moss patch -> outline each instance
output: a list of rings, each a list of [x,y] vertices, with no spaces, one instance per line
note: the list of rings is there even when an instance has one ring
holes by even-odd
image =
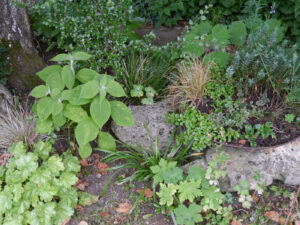
[[[12,74],[8,77],[8,81],[10,85],[14,88],[18,90],[22,90],[23,91],[31,89],[37,85],[41,83],[41,80],[34,74],[44,68],[46,65],[42,58],[37,54],[32,54],[27,52],[23,49],[18,41],[13,41],[1,40],[0,45],[3,45],[8,50],[7,55],[9,58],[9,62],[12,69]]]

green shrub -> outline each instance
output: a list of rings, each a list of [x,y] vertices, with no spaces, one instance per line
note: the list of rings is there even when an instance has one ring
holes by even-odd
[[[79,161],[76,157],[72,156],[70,152],[66,152],[61,156],[49,154],[54,151],[50,143],[44,142],[39,142],[35,144],[33,152],[27,152],[26,146],[21,142],[14,145],[9,151],[14,155],[9,160],[6,168],[0,166],[0,223],[5,225],[12,224],[53,224],[60,225],[74,214],[74,209],[78,203],[92,203],[92,201],[96,201],[99,197],[90,195],[87,193],[79,192],[72,186],[76,183],[78,179],[76,175],[80,170],[80,166]]]
[[[131,7],[131,0],[118,1],[94,0],[67,1],[63,0],[39,0],[31,9],[31,13],[32,29],[40,36],[43,41],[47,42],[50,48],[56,45],[59,48],[68,51],[84,51],[94,55],[95,57],[91,63],[92,68],[100,71],[104,69],[109,70],[113,69],[116,73],[120,72],[121,58],[127,54],[130,49],[141,49],[140,41],[133,41],[138,37],[131,31],[137,27],[130,23],[132,10]]]
[[[9,62],[6,55],[7,50],[2,46],[0,44],[0,83],[4,85],[7,83],[7,75],[8,77],[11,73],[11,72],[8,66]]]
[[[296,54],[297,46],[291,46],[289,42],[283,39],[284,37],[284,28],[281,26],[280,21],[274,19],[270,19],[265,21],[256,20],[256,23],[251,27],[245,43],[235,54],[232,61],[232,65],[228,69],[235,77],[247,87],[257,86],[262,89],[270,89],[280,94],[285,90],[292,86],[299,81],[299,73],[300,71],[299,66],[295,72],[293,67],[299,65],[300,61],[299,59],[295,60],[293,55]]]
[[[109,133],[101,132],[103,125],[108,121],[110,117],[120,126],[134,126],[134,121],[130,111],[125,104],[120,101],[112,100],[108,95],[112,97],[122,97],[127,96],[120,84],[115,81],[113,77],[105,74],[99,74],[93,70],[84,68],[75,73],[75,64],[79,61],[85,61],[91,58],[91,55],[81,52],[76,52],[72,54],[59,54],[51,60],[68,64],[64,66],[56,65],[48,66],[36,74],[45,82],[45,85],[40,85],[34,88],[31,93],[32,97],[41,98],[35,103],[34,110],[38,117],[36,130],[40,133],[47,133],[56,128],[62,127],[66,122],[76,125],[75,132],[75,137],[79,145],[79,153],[82,158],[86,158],[91,154],[92,149],[89,143],[99,137],[98,144],[101,145],[115,146],[114,139]]]
[[[194,0],[180,0],[182,1],[166,0],[161,1],[153,0],[133,0],[135,8],[140,14],[143,17],[149,22],[153,24],[160,25],[164,25],[171,26],[175,24],[180,20],[184,20],[200,18],[200,19],[204,20],[206,19],[205,15],[208,14],[208,9],[212,6],[207,3],[207,5],[202,4],[200,1]]]

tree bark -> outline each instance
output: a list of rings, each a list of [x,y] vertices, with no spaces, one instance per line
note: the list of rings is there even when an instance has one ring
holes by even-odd
[[[8,55],[12,69],[12,74],[9,78],[9,83],[15,88],[22,89],[26,89],[34,87],[38,82],[37,78],[34,74],[38,71],[42,69],[45,65],[44,61],[38,56],[38,53],[33,44],[31,30],[26,8],[20,8],[13,4],[11,4],[12,0],[0,0],[0,44],[4,45],[8,50]],[[15,2],[22,4],[26,2],[23,0],[16,0]]]

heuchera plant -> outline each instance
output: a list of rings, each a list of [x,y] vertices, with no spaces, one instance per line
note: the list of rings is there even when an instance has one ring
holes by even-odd
[[[50,154],[54,150],[49,142],[41,142],[35,143],[33,152],[27,152],[26,146],[21,142],[14,144],[9,151],[13,155],[9,160],[5,169],[2,165],[0,168],[0,224],[10,225],[12,224],[16,225],[23,224],[38,225],[43,224],[60,225],[74,214],[74,209],[77,204],[85,205],[89,205],[98,200],[98,196],[94,196],[87,193],[78,191],[72,186],[78,181],[77,174],[80,170],[80,166],[78,158],[73,156],[69,151],[65,152],[61,157],[56,154]]]
[[[91,154],[92,150],[89,142],[94,141],[98,136],[98,143],[101,147],[108,146],[111,148],[115,148],[114,138],[108,133],[100,131],[111,116],[115,123],[121,126],[134,126],[134,120],[130,111],[125,104],[120,101],[114,100],[108,100],[108,94],[114,97],[122,97],[126,95],[121,85],[115,81],[113,77],[105,74],[100,74],[93,70],[86,68],[81,69],[76,74],[75,69],[75,65],[77,61],[84,61],[89,59],[93,56],[83,52],[76,52],[72,54],[60,54],[53,58],[52,61],[59,62],[67,65],[52,65],[45,68],[36,74],[46,83],[36,87],[32,90],[31,95],[39,99],[34,106],[34,111],[37,115],[38,119],[36,131],[40,133],[46,133],[50,132],[55,128],[61,127],[66,123],[75,124],[75,137],[79,145],[79,153],[82,158],[86,158]]]

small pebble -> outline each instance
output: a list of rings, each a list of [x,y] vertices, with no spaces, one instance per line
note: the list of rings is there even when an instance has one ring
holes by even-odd
[[[102,176],[99,172],[96,176],[97,178],[101,178]]]

